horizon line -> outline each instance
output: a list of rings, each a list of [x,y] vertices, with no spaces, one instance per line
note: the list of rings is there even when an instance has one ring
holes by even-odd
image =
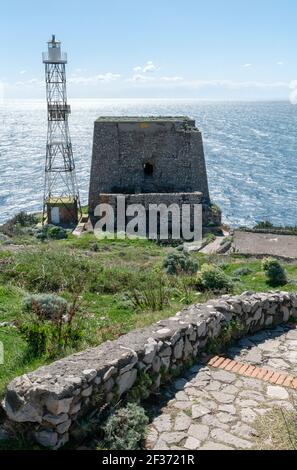
[[[155,97],[102,97],[72,97],[74,98],[69,97],[69,102],[78,100],[83,101],[157,101],[187,101],[210,102],[259,102],[257,103],[266,102],[277,102],[290,103],[290,99],[278,98],[248,99],[244,98],[240,99],[224,99],[214,98],[180,97],[173,98]],[[2,100],[2,104],[6,102],[13,101],[18,101],[29,102],[27,101],[44,102],[46,105],[46,100],[42,98],[22,98],[14,97],[5,98],[5,96]]]

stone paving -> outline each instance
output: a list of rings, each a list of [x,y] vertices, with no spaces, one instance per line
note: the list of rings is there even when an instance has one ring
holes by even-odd
[[[161,409],[155,409],[156,414],[148,430],[146,445],[147,449],[162,450],[174,449],[186,450],[212,450],[251,449],[255,446],[257,435],[255,423],[256,418],[277,406],[289,410],[294,410],[293,405],[297,400],[297,392],[291,388],[272,384],[261,380],[214,368],[208,365],[197,364],[190,369],[184,377],[175,381],[172,386],[165,391],[167,402]],[[263,331],[243,339],[234,347],[230,348],[225,356],[238,361],[297,376],[297,329],[291,329],[287,326],[280,326],[272,330]]]

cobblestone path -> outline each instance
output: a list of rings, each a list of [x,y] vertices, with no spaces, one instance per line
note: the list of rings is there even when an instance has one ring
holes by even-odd
[[[297,390],[294,390],[295,378],[292,383],[293,376],[297,378],[297,329],[291,329],[287,326],[280,326],[272,330],[264,331],[240,340],[236,346],[229,349],[225,357],[243,363],[274,371],[269,380],[265,380],[257,378],[256,368],[248,368],[248,376],[232,372],[232,365],[236,363],[230,362],[231,371],[216,368],[210,365],[197,364],[190,369],[184,377],[177,380],[165,392],[167,403],[160,409],[155,409],[156,415],[149,427],[146,443],[147,449],[164,450],[172,449],[207,450],[251,449],[255,446],[256,432],[254,424],[257,417],[278,406],[293,411],[293,403],[297,401]],[[287,376],[291,376],[291,381],[284,381]],[[290,382],[290,386],[283,385]]]

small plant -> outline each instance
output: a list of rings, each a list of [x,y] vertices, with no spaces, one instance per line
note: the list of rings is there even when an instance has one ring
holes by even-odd
[[[62,227],[50,225],[46,225],[48,226],[43,227],[35,232],[35,236],[37,239],[44,240],[49,239],[58,240],[65,239],[69,236],[68,235],[67,231]]]
[[[214,265],[208,264],[204,264],[202,267],[200,272],[197,277],[198,288],[201,288],[202,290],[223,291],[221,290],[229,291],[232,289],[233,285],[232,281],[228,275],[219,267]]]
[[[106,448],[114,450],[133,450],[140,449],[145,436],[146,427],[148,424],[149,420],[143,408],[134,403],[128,403],[126,406],[114,412],[108,419],[103,428],[104,434],[104,443]]]
[[[64,228],[57,226],[49,226],[48,231],[48,237],[51,239],[59,240],[62,239],[66,239],[68,236],[67,232]]]
[[[192,277],[183,277],[177,278],[175,281],[173,292],[173,299],[178,301],[179,302],[184,304],[189,305],[195,302],[195,301],[197,294],[198,293],[193,290],[195,284],[195,280],[194,276]]]
[[[169,289],[165,277],[159,277],[154,283],[151,279],[146,286],[141,289],[143,290],[136,289],[132,290],[132,292],[128,294],[129,299],[134,307],[134,308],[144,310],[148,309],[154,311],[158,311],[163,310],[165,306],[169,303]]]
[[[206,237],[203,241],[203,246],[207,246],[209,244],[213,243],[216,239],[216,238],[215,234],[211,233],[208,233]]]
[[[212,215],[218,217],[219,215],[220,217],[221,211],[218,205],[217,205],[213,203],[212,202],[210,208]]]
[[[50,294],[40,294],[36,295],[29,295],[24,298],[23,305],[23,312],[34,312],[39,320],[50,320],[54,322],[60,321],[60,320],[65,318],[68,313],[68,309],[69,307],[67,301],[61,297]]]
[[[265,271],[267,279],[268,284],[273,287],[282,286],[287,284],[288,282],[288,278],[286,270],[283,267],[279,261],[273,258],[267,258],[263,260],[262,265],[264,271]]]
[[[31,353],[35,356],[39,356],[45,354],[52,357],[60,353],[68,347],[74,347],[82,340],[83,334],[83,326],[77,314],[77,310],[76,301],[71,305],[62,298],[51,294],[40,294],[26,297],[23,302],[23,313],[18,325],[20,333],[27,340]]]
[[[189,255],[182,253],[170,253],[164,261],[163,266],[168,274],[172,275],[187,274],[195,274],[198,270],[199,265],[197,261],[192,259]]]
[[[246,276],[253,273],[253,270],[247,267],[244,267],[240,268],[235,271],[234,271],[233,275],[236,277]]]
[[[232,340],[239,339],[243,335],[244,327],[238,320],[234,319],[222,326],[220,333],[217,337],[211,338],[208,341],[206,349],[209,354],[217,354],[223,352],[226,348],[228,346],[234,341]]]
[[[268,221],[261,221],[257,223],[254,227],[254,229],[271,229],[275,226],[270,222]]]
[[[138,403],[142,400],[144,400],[148,398],[151,392],[152,387],[154,379],[153,376],[144,371],[140,371],[137,376],[137,379],[131,390],[129,392],[129,398],[128,396],[129,401]]]
[[[90,247],[90,251],[94,252],[98,252],[99,250],[99,248],[98,243],[92,243]]]

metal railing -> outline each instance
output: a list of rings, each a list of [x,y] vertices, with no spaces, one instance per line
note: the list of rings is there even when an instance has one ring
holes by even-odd
[[[43,52],[42,55],[43,62],[54,63],[66,63],[67,61],[67,53],[63,52],[63,54],[62,52],[60,58],[55,60],[55,59],[49,57],[49,53],[47,52]]]

